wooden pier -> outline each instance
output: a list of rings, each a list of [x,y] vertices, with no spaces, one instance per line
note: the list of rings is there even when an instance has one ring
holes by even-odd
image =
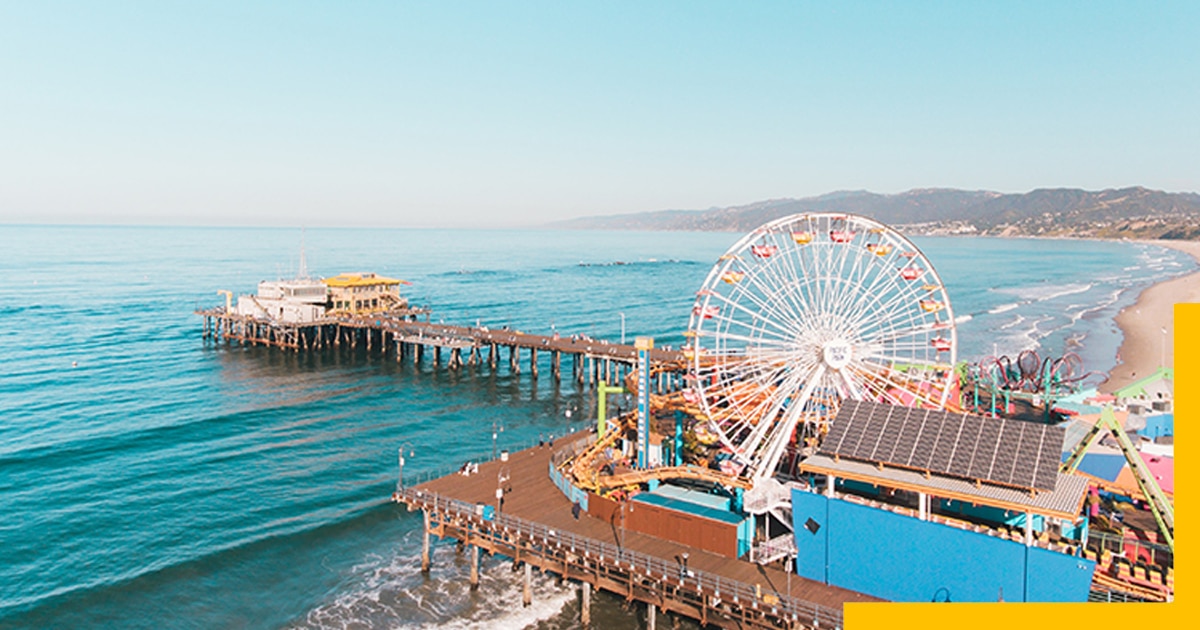
[[[571,357],[572,378],[577,384],[593,386],[602,380],[609,383],[620,382],[634,370],[638,351],[633,345],[614,344],[580,335],[536,335],[514,330],[450,325],[418,320],[429,311],[410,309],[370,315],[331,317],[309,323],[289,324],[267,321],[233,313],[218,307],[194,311],[203,318],[203,338],[231,343],[267,346],[299,352],[318,351],[334,348],[351,348],[394,357],[397,362],[408,360],[416,364],[429,360],[435,368],[458,369],[486,364],[494,372],[505,362],[511,374],[520,374],[525,353],[531,376],[538,377],[541,367],[548,367],[555,382],[561,381],[564,355]],[[657,370],[655,389],[660,393],[680,389],[686,362],[680,351],[653,349],[650,357]]]
[[[843,603],[880,601],[862,594],[811,581],[777,568],[734,559],[624,529],[624,518],[598,519],[576,508],[548,477],[554,455],[576,450],[595,435],[583,431],[548,445],[515,452],[506,459],[483,463],[471,475],[453,474],[398,491],[392,498],[424,513],[425,530],[422,559],[424,570],[434,561],[429,536],[455,539],[469,547],[472,585],[478,584],[478,559],[480,551],[509,558],[524,571],[526,606],[530,600],[529,578],[533,567],[581,585],[583,625],[589,624],[590,592],[597,588],[645,604],[651,629],[659,611],[695,619],[702,624],[725,628],[841,628]]]

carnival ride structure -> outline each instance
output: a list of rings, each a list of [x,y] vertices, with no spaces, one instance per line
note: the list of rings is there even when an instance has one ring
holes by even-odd
[[[836,412],[841,400],[848,398],[958,411],[957,376],[953,368],[958,353],[952,306],[940,276],[917,246],[891,228],[869,218],[849,214],[806,213],[775,220],[749,233],[719,258],[695,296],[683,351],[686,365],[658,366],[654,369],[686,369],[685,386],[679,391],[650,397],[650,407],[658,412],[677,411],[695,419],[688,431],[693,441],[720,448],[719,466],[670,466],[603,476],[597,471],[614,461],[610,451],[633,427],[632,415],[611,423],[590,449],[575,459],[571,469],[580,484],[598,491],[621,486],[636,479],[700,478],[730,487],[766,486],[786,453],[813,446]],[[638,384],[631,374],[624,387],[634,393]]]
[[[783,218],[752,231],[721,256],[697,293],[688,328],[689,401],[753,481],[771,478],[787,450],[819,436],[843,399],[870,400],[908,406],[957,409],[956,378],[957,337],[952,307],[939,274],[915,244],[888,226],[863,216],[810,212]]]
[[[681,362],[646,364],[646,372],[685,373],[681,390],[647,395],[650,419],[631,411],[600,425],[596,440],[563,465],[579,488],[620,500],[665,481],[701,486],[736,497],[742,513],[762,517],[750,557],[760,563],[797,555],[791,531],[780,534],[774,523],[791,528],[791,480],[803,481],[786,469],[816,452],[844,401],[853,400],[956,413],[973,412],[994,416],[1011,414],[1010,398],[1040,404],[1048,413],[1057,398],[1076,391],[1088,376],[1076,354],[1044,358],[1034,351],[1024,351],[1015,357],[989,357],[973,365],[957,363],[958,340],[953,309],[940,275],[917,246],[891,228],[868,218],[848,214],[806,213],[775,220],[744,236],[719,258],[695,295]],[[1173,549],[1173,507],[1108,412],[1061,468],[1070,475],[1089,448],[1108,432],[1116,436],[1168,543]],[[631,465],[631,445],[656,433],[666,445],[672,413],[676,432],[673,452],[659,465]],[[1132,581],[1098,575],[1096,584],[1147,599],[1162,599],[1160,590],[1130,591]],[[631,372],[620,388],[601,387],[601,399],[611,392],[639,393],[639,377]],[[981,412],[979,389],[992,392],[991,414]],[[1030,544],[1030,516],[1025,514],[1025,545]],[[1004,413],[997,415],[997,397],[1004,396]],[[973,405],[967,387],[975,388]]]
[[[1174,552],[1174,516],[1173,503],[1164,492],[1124,429],[1117,421],[1111,406],[1106,406],[1094,426],[1074,448],[1062,464],[1063,472],[1074,473],[1088,452],[1105,436],[1113,437],[1128,464],[1141,493],[1141,498],[1146,502],[1152,513],[1167,546]]]
[[[1057,357],[1050,355],[1044,357],[1035,350],[1029,348],[1019,353],[1015,359],[1007,355],[989,356],[971,365],[962,365],[960,369],[960,381],[964,399],[971,391],[971,402],[963,401],[963,406],[977,413],[994,416],[1005,415],[1012,417],[1026,416],[1028,420],[1040,414],[1042,423],[1055,420],[1054,405],[1058,399],[1077,393],[1088,378],[1104,374],[1097,372],[1084,370],[1082,359],[1071,351]],[[1031,409],[1023,415],[1013,410],[1014,399]],[[990,400],[986,406],[981,399],[981,393],[987,395]]]

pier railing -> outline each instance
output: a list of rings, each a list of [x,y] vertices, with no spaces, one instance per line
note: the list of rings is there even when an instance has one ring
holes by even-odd
[[[1174,554],[1170,547],[1164,544],[1135,539],[1100,531],[1089,531],[1088,536],[1088,546],[1099,552],[1107,551],[1119,556],[1124,556],[1134,561],[1147,556],[1151,564],[1156,564],[1164,566],[1174,566]]]
[[[808,627],[840,629],[844,623],[841,610],[793,597],[773,589],[729,579],[716,574],[687,568],[682,564],[593,539],[561,531],[527,520],[501,513],[485,518],[484,511],[474,504],[442,496],[432,492],[408,488],[397,493],[396,500],[436,513],[443,522],[448,516],[471,525],[477,533],[501,532],[510,539],[515,537],[540,544],[542,549],[565,552],[657,580],[660,584],[693,591],[706,608],[716,608],[725,602],[747,609],[755,610]]]
[[[478,454],[461,459],[461,463],[446,464],[430,469],[426,469],[414,472],[405,471],[400,483],[404,487],[412,487],[447,476],[461,470],[462,466],[467,463],[480,464],[498,460],[503,452],[516,452],[524,450],[546,443],[545,439],[530,439],[504,445],[498,449],[495,455],[490,452]]]
[[[551,481],[567,499],[573,503],[580,505],[583,510],[588,510],[588,492],[575,485],[570,475],[559,470],[566,462],[582,453],[595,440],[595,436],[589,431],[585,431],[583,435],[574,436],[569,439],[563,439],[566,443],[558,446],[551,456],[548,467],[548,474]]]

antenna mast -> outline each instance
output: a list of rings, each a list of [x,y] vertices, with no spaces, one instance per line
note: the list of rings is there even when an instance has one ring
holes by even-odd
[[[304,238],[305,234],[305,230],[302,226],[301,242],[298,278],[303,279],[308,279],[309,277],[306,261],[305,244]]]

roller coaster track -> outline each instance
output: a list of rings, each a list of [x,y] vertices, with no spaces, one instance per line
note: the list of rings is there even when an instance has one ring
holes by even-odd
[[[1074,353],[1068,352],[1057,358],[1048,356],[1043,358],[1034,350],[1025,350],[1018,354],[1015,360],[1006,355],[984,358],[977,366],[977,378],[981,381],[989,381],[995,386],[1005,390],[1033,393],[1043,393],[1052,388],[1073,388],[1088,377],[1099,374],[1095,371],[1083,372],[1082,360]]]

